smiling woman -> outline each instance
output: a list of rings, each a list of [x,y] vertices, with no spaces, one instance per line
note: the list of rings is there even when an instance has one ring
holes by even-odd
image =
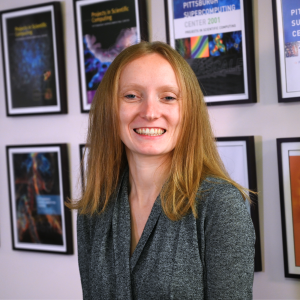
[[[177,83],[177,79],[172,67],[163,57],[156,53],[136,59],[128,64],[121,73],[119,84],[119,101],[120,137],[126,147],[126,151],[127,159],[131,159],[132,154],[140,157],[152,155],[164,157],[169,157],[170,152],[174,149],[177,141],[180,121],[180,91]]]
[[[217,151],[202,93],[195,75],[183,58],[168,45],[158,42],[151,43],[143,42],[126,49],[113,61],[98,89],[92,105],[87,143],[89,147],[86,190],[80,200],[68,206],[78,209],[78,245],[79,265],[84,299],[252,299],[255,236],[252,223],[244,202],[248,196],[245,190],[228,177]]]

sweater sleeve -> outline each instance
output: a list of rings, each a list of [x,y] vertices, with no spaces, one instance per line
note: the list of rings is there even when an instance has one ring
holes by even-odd
[[[206,287],[205,290],[205,299],[220,299],[224,300],[228,299],[232,300],[241,299],[245,300],[252,299],[252,290],[254,270],[254,254],[255,234],[254,229],[250,215],[247,210],[242,195],[236,188],[229,184],[225,183],[217,184],[211,190],[209,199],[206,203],[204,222],[205,266]]]
[[[77,234],[78,256],[78,261],[80,274],[83,293],[83,299],[91,299],[90,295],[90,291],[89,284],[90,284],[89,271],[91,255],[91,224],[92,218],[88,216],[78,214],[77,219]]]

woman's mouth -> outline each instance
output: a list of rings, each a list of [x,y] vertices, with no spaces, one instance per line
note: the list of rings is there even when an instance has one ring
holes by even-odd
[[[137,134],[151,136],[159,136],[165,133],[166,131],[166,130],[159,128],[135,128],[134,130]]]

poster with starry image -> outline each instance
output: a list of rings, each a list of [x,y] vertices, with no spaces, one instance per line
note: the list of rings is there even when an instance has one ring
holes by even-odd
[[[57,113],[67,113],[65,88],[64,57],[61,26],[60,3],[54,3],[52,4],[42,5],[1,12],[3,61],[6,93],[7,115],[10,116]]]

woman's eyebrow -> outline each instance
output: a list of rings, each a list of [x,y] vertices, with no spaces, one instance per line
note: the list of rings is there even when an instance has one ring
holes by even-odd
[[[133,83],[131,84],[124,84],[121,88],[119,85],[119,90],[128,89],[142,88],[144,86],[142,85],[137,84]]]
[[[171,85],[162,85],[164,86],[159,86],[158,89],[160,91],[164,91],[164,92],[168,91],[169,92],[180,93],[180,89],[178,87]],[[141,89],[145,88],[145,86],[140,84],[126,84],[121,87],[119,87],[119,91],[121,91],[125,89]]]
[[[178,93],[180,93],[180,89],[178,87],[171,85],[165,85],[160,87],[159,86],[159,90],[164,91],[173,92],[177,94]]]

